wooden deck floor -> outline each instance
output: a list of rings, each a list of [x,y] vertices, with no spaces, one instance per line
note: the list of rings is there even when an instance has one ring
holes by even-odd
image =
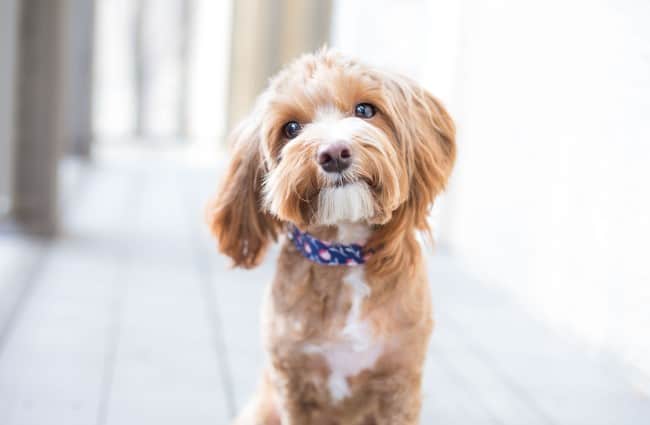
[[[215,173],[183,166],[168,160],[101,160],[83,172],[84,177],[67,198],[63,236],[49,243],[0,234],[0,425],[93,424],[225,424],[252,392],[263,361],[258,340],[258,313],[263,285],[270,279],[275,251],[261,268],[251,271],[228,270],[226,259],[218,256],[202,224],[202,206],[215,185]],[[650,424],[650,400],[627,382],[627,370],[609,355],[588,351],[575,342],[561,338],[527,315],[507,295],[469,278],[448,256],[431,256],[428,260],[437,322],[426,370],[423,424],[502,424],[525,425],[548,424]]]

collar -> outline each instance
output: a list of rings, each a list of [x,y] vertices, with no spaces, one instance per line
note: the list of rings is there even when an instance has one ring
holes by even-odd
[[[363,265],[370,254],[363,252],[363,247],[358,244],[337,244],[319,240],[309,233],[300,231],[295,225],[291,225],[287,237],[292,241],[296,248],[304,257],[313,262],[318,264],[336,266],[340,265],[353,266]]]

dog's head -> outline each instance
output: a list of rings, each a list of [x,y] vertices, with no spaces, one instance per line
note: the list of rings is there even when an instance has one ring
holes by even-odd
[[[233,133],[234,155],[222,187],[210,209],[210,222],[222,251],[233,259],[236,265],[251,267],[258,264],[269,240],[274,239],[282,222],[291,222],[300,227],[311,225],[333,225],[346,222],[366,222],[375,228],[368,247],[377,251],[370,267],[394,269],[409,261],[409,247],[413,249],[413,230],[428,231],[427,216],[435,197],[445,186],[455,158],[455,131],[453,122],[439,101],[410,79],[366,66],[333,51],[325,49],[315,54],[303,56],[278,74],[259,98],[253,111]]]

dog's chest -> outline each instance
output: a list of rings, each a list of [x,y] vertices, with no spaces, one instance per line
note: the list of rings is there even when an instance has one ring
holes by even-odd
[[[370,322],[362,318],[362,307],[364,302],[370,294],[370,289],[363,278],[363,272],[361,268],[350,270],[343,279],[346,294],[349,298],[350,307],[346,314],[342,326],[337,326],[335,331],[326,339],[315,342],[305,342],[302,347],[303,352],[307,354],[322,356],[329,369],[329,375],[327,379],[327,388],[333,401],[339,401],[350,395],[350,389],[348,383],[348,378],[355,376],[364,371],[373,367],[383,351],[383,343],[375,336]]]
[[[317,384],[318,389],[328,393],[328,399],[336,403],[351,395],[350,379],[367,370],[372,370],[385,350],[384,338],[378,337],[368,316],[379,314],[378,310],[368,308],[372,291],[365,279],[363,266],[341,267],[315,266],[307,262],[289,245],[285,245],[279,261],[280,268],[273,286],[272,307],[268,324],[271,328],[269,343],[273,355],[293,373],[297,374],[294,378]],[[351,224],[339,227],[336,239],[342,243],[354,243],[363,244],[369,234],[367,226]]]

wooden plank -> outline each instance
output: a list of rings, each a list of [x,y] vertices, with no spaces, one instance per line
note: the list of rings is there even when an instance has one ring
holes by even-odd
[[[35,274],[31,296],[19,312],[0,356],[0,422],[4,425],[17,425],[51,423],[82,424],[95,423],[101,399],[101,387],[106,350],[107,332],[110,322],[110,304],[119,271],[120,252],[114,238],[121,230],[123,211],[128,199],[128,186],[123,176],[90,176],[88,188],[79,196],[75,214],[66,227],[66,235],[53,243],[39,273]]]
[[[188,420],[193,423],[226,423],[222,383],[202,293],[193,267],[189,237],[174,198],[173,172],[163,187],[159,176],[170,170],[140,171],[141,163],[105,167],[101,162],[98,166],[101,178],[88,181],[77,199],[77,207],[66,222],[67,236],[57,241],[35,285],[36,290],[23,311],[0,359],[0,421],[2,425],[56,423],[178,423]]]
[[[228,415],[219,367],[218,355],[214,344],[209,314],[203,295],[200,276],[195,266],[191,241],[178,181],[179,169],[172,167],[147,167],[139,178],[140,195],[131,219],[134,225],[128,239],[130,260],[125,278],[126,287],[117,340],[114,371],[103,424],[140,424],[144,423],[169,424],[187,423],[198,424],[225,423]]]
[[[224,362],[229,370],[231,385],[233,414],[238,413],[254,394],[266,360],[261,342],[260,317],[264,288],[269,284],[274,272],[277,247],[271,247],[264,264],[253,270],[231,269],[230,260],[217,252],[216,243],[209,233],[207,225],[201,220],[195,220],[195,237],[197,248],[197,255],[203,263],[210,288],[219,317],[220,336],[224,347]],[[214,172],[195,173],[191,178],[193,183],[184,185],[188,196],[188,205],[192,205],[199,219],[208,201],[214,194],[218,179]],[[223,164],[216,168],[221,170]]]
[[[41,265],[43,256],[46,250],[46,244],[40,240],[10,234],[0,235],[0,353],[12,329],[16,318],[31,292],[35,275],[41,272]]]
[[[457,333],[450,320],[441,318],[437,335],[438,343],[444,344],[444,352],[440,354],[448,368],[452,367],[474,395],[474,402],[482,404],[495,423],[510,424],[528,424],[532,425],[551,424],[552,420],[532,402],[527,398],[525,394],[503,377],[499,370],[494,368],[491,362],[474,349],[470,341],[466,340],[463,335]]]
[[[187,208],[187,217],[193,227],[193,242],[198,266],[203,276],[206,296],[212,308],[212,315],[215,343],[219,348],[220,361],[230,416],[234,416],[253,394],[262,370],[263,360],[259,332],[259,310],[264,279],[257,284],[247,285],[246,272],[230,269],[228,260],[217,253],[215,242],[209,234],[207,225],[203,219],[205,208],[216,187],[217,178],[213,170],[199,170],[185,175],[184,190]],[[246,293],[237,292],[238,287]],[[236,285],[238,281],[243,285]]]
[[[435,337],[428,355],[423,380],[423,403],[421,417],[421,423],[426,424],[465,425],[470,424],[496,424],[500,423],[486,407],[472,382],[467,380],[457,366],[448,360],[449,354],[441,343]]]
[[[126,294],[117,347],[115,368],[104,424],[140,424],[145,423],[168,424],[188,423],[199,424],[212,424],[226,419],[226,411],[216,355],[211,344],[210,332],[200,298],[200,290],[196,279],[186,271],[164,266],[130,266],[127,282],[129,287]]]
[[[262,348],[260,328],[262,300],[265,288],[269,284],[273,274],[275,252],[270,250],[268,260],[256,270],[239,270],[215,269],[212,280],[219,310],[223,321],[224,339],[230,366],[232,371],[234,396],[237,407],[240,410],[254,393],[267,358]]]

